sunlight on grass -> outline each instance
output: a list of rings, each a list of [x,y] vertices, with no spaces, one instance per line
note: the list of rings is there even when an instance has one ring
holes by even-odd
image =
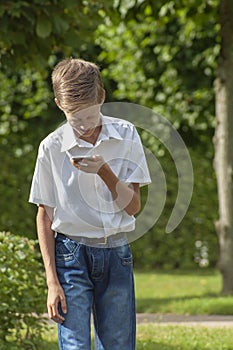
[[[141,272],[135,272],[135,278],[136,288],[139,296],[144,295],[142,296],[158,297],[169,297],[174,296],[179,297],[196,296],[200,296],[204,294],[212,293],[216,294],[220,292],[221,286],[221,278],[219,273],[214,270],[210,270],[208,275],[206,271],[200,272],[189,272],[185,273],[181,271],[180,274],[175,272],[166,273],[148,272],[149,273]]]
[[[145,349],[146,350],[233,350],[233,345],[232,340],[233,332],[233,328],[214,328],[181,326],[164,326],[151,324],[149,325],[141,325],[138,327],[137,350]]]
[[[135,273],[135,278],[137,305],[137,312],[162,313],[191,314],[232,314],[233,304],[233,296],[226,297],[220,296],[221,284],[221,275],[215,270],[200,270],[202,271],[161,273],[153,272],[146,273],[138,272]]]

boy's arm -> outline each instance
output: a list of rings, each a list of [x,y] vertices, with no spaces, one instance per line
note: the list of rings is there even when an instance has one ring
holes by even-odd
[[[98,174],[107,186],[112,194],[113,198],[116,202],[120,209],[124,209],[129,215],[134,215],[139,212],[141,207],[140,190],[139,183],[127,184],[119,180],[119,179],[110,168],[106,162],[99,170]]]
[[[85,161],[78,162],[71,158],[71,163],[78,169],[88,173],[94,173],[99,175],[106,185],[110,191],[119,208],[126,211],[130,215],[134,215],[139,212],[141,206],[140,191],[138,183],[128,184],[121,181],[119,179],[114,173],[109,166],[100,155],[94,156],[84,160]]]
[[[61,303],[62,311],[66,314],[66,302],[64,292],[59,282],[57,275],[55,263],[55,242],[54,233],[51,227],[51,221],[49,217],[49,212],[51,208],[40,205],[38,209],[37,218],[37,229],[40,248],[45,268],[48,291],[47,305],[49,316],[53,320],[58,323],[62,323],[64,321],[64,317],[61,316],[58,311],[58,304]]]

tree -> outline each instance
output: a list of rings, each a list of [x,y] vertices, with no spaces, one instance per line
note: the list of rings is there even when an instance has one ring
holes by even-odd
[[[216,223],[216,229],[218,236],[220,249],[219,266],[223,279],[223,286],[222,291],[226,294],[233,293],[233,136],[233,55],[233,0],[221,0],[220,4],[221,42],[221,50],[218,63],[217,77],[215,83],[216,105],[216,130],[214,139],[215,149],[215,158],[214,163],[217,177],[219,206],[219,219]]]
[[[111,1],[103,0],[84,0],[80,1],[72,0],[8,0],[0,3],[0,61],[2,67],[21,68],[26,63],[38,70],[42,70],[47,67],[50,54],[56,52],[62,53],[65,55],[71,55],[74,51],[78,52],[84,50],[93,45],[92,38],[93,33],[97,26],[102,20],[103,15],[102,10],[103,8],[110,13],[113,11],[113,6]]]

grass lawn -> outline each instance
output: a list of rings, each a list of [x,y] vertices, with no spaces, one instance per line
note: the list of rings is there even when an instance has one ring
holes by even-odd
[[[138,325],[137,332],[137,350],[233,350],[233,344],[232,340],[233,336],[233,328],[209,328],[203,327],[173,326],[165,326],[153,324],[145,324],[143,325]],[[37,349],[42,350],[46,349],[51,350],[58,350],[56,328],[52,327],[49,332],[45,334],[44,341]]]
[[[233,332],[233,328],[209,328],[198,326],[199,327],[177,326],[161,326],[154,324],[148,325],[141,325],[138,327],[137,346],[137,350],[208,350],[233,350],[233,341],[232,343]]]
[[[148,273],[136,271],[135,274],[135,278],[137,305],[137,312],[160,313],[191,314],[206,314],[233,315],[233,296],[226,297],[220,295],[221,287],[221,278],[220,273],[216,270],[210,270],[183,271],[157,272],[148,272]]]

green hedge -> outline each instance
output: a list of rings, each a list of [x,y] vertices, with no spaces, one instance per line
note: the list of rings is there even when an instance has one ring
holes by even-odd
[[[184,218],[177,228],[171,233],[166,234],[165,229],[177,196],[177,175],[174,167],[174,163],[167,153],[164,157],[158,158],[165,175],[167,184],[167,193],[165,207],[159,219],[153,227],[143,237],[132,244],[135,264],[135,267],[139,269],[163,269],[216,267],[218,259],[218,240],[214,225],[215,220],[218,218],[218,203],[216,181],[213,166],[213,146],[206,147],[207,141],[202,143],[197,141],[194,145],[194,139],[190,137],[192,141],[192,147],[188,147],[193,165],[194,177],[194,184],[193,193],[190,205]],[[205,138],[210,141],[213,135],[205,135]],[[145,195],[143,191],[141,199],[145,200]],[[153,209],[151,214],[153,216]]]
[[[0,282],[1,286],[0,299],[0,350],[11,349],[37,349],[36,345],[41,337],[42,332],[46,326],[46,323],[42,316],[45,311],[46,303],[46,290],[44,273],[36,240],[30,240],[25,237],[14,235],[8,232],[0,232]]]

